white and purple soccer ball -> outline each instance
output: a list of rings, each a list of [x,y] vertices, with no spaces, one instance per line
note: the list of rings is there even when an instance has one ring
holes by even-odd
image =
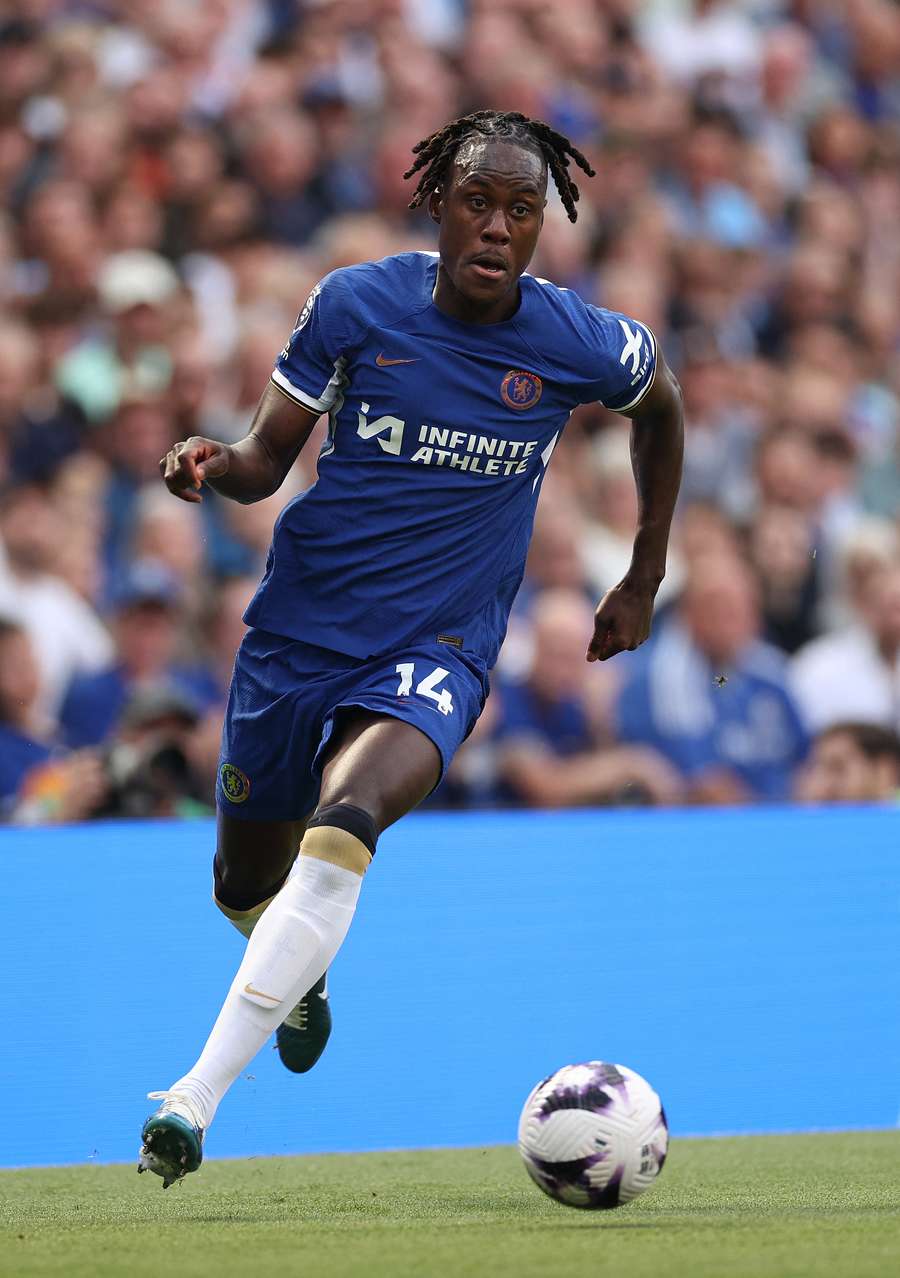
[[[668,1146],[668,1129],[665,1114],[657,1094],[643,1077],[626,1067],[597,1061],[565,1066],[538,1084],[525,1102],[518,1128],[519,1149],[530,1176],[545,1193],[563,1204],[586,1209],[611,1209],[631,1201],[651,1186],[664,1165]]]

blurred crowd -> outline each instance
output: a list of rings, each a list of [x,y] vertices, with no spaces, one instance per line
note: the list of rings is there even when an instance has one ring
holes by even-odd
[[[432,802],[448,805],[892,801],[900,785],[900,7],[892,0],[8,0],[0,9],[0,795],[4,820],[31,822],[209,812],[228,673],[278,509],[315,478],[314,440],[276,497],[245,507],[209,495],[200,507],[171,499],[158,478],[158,459],[187,434],[239,439],[310,287],[331,268],[434,244],[431,223],[408,210],[410,146],[452,117],[489,106],[545,118],[587,153],[599,176],[582,180],[578,223],[569,225],[552,190],[533,271],[651,325],[684,387],[687,445],[684,484],[652,639],[641,651],[590,667],[584,660],[593,606],[627,567],[636,511],[626,423],[596,405],[573,414],[546,483],[527,572],[484,716]]]

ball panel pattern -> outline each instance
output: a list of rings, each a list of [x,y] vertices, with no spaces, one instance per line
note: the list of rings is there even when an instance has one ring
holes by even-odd
[[[665,1162],[668,1142],[668,1127],[657,1095],[643,1077],[622,1066],[595,1061],[563,1068],[537,1085],[526,1100],[519,1123],[519,1148],[530,1176],[546,1194],[567,1205],[591,1209],[610,1209],[632,1200],[652,1184]]]

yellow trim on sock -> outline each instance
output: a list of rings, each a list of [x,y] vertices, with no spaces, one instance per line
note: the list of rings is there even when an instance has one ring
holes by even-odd
[[[319,859],[350,871],[362,877],[365,873],[372,859],[371,854],[363,842],[348,832],[336,826],[314,826],[306,831],[301,844],[300,855]]]
[[[213,892],[213,901],[217,908],[232,922],[241,922],[252,919],[254,922],[258,919],[274,898],[274,894],[257,905],[247,910],[240,911],[224,905]]]
[[[244,937],[248,939],[259,919],[274,898],[274,895],[248,910],[241,911],[235,910],[223,904],[213,892],[213,900],[215,905]]]

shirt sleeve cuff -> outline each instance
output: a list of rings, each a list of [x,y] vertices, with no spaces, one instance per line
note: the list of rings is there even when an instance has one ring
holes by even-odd
[[[322,414],[330,410],[334,397],[326,400],[325,396],[331,386],[330,382],[321,398],[316,398],[294,385],[279,369],[275,368],[272,372],[271,379],[278,389],[305,409]]]

